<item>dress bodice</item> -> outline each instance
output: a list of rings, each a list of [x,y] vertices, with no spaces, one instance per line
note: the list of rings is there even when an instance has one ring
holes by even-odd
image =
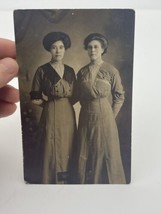
[[[49,99],[59,98],[66,97],[71,97],[73,93],[73,86],[75,82],[75,75],[74,70],[70,67],[66,65],[64,65],[64,73],[62,77],[62,79],[51,65],[52,64],[48,63],[47,64],[40,66],[37,70],[34,77],[31,94],[31,99],[43,99],[43,96],[47,97]]]
[[[81,69],[78,74],[78,81],[80,89],[80,99],[91,99],[110,96],[111,93],[113,97],[116,102],[116,99],[123,99],[124,95],[124,91],[122,86],[120,77],[118,71],[111,65],[107,63],[104,62],[100,65],[93,66],[92,70],[89,64]]]

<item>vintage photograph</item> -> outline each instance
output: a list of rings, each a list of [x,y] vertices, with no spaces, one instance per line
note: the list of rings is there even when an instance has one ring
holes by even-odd
[[[17,60],[19,65],[19,80],[22,132],[24,179],[27,183],[38,184],[129,184],[131,180],[131,137],[132,115],[132,95],[134,40],[135,12],[129,9],[55,9],[34,10],[14,10],[14,16],[15,36],[17,56]]]

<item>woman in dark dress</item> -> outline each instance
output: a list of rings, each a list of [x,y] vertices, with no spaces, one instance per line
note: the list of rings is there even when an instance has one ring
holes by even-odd
[[[60,32],[51,32],[44,37],[43,41],[43,45],[45,49],[51,53],[51,60],[45,64],[40,66],[37,70],[34,77],[32,86],[31,97],[33,103],[37,105],[41,105],[43,107],[42,114],[40,119],[39,132],[39,136],[42,146],[43,144],[42,167],[42,177],[41,182],[44,184],[53,184],[70,183],[70,164],[72,159],[73,147],[74,140],[76,127],[75,116],[74,110],[72,105],[73,99],[73,90],[75,83],[75,74],[73,69],[67,65],[62,62],[66,49],[70,48],[71,44],[70,38],[67,34]]]
[[[84,41],[84,46],[88,53],[91,62],[79,70],[78,75],[79,98],[81,106],[78,129],[79,158],[78,171],[80,182],[81,184],[92,183],[96,184],[100,183],[121,184],[127,183],[126,182],[121,158],[118,131],[115,119],[124,101],[124,92],[118,70],[108,63],[103,61],[102,56],[107,51],[108,41],[102,34],[94,33],[87,36]]]

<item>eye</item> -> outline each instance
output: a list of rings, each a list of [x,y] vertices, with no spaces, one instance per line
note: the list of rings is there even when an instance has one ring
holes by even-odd
[[[90,46],[91,45],[87,46],[87,49],[91,50],[94,49],[98,49],[100,47],[98,45]]]
[[[56,48],[56,46],[50,46],[52,47],[50,48],[55,50]]]
[[[58,48],[63,49],[64,49],[64,46],[63,45]]]

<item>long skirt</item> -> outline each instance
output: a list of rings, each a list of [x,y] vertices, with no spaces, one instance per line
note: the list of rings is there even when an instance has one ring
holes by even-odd
[[[82,103],[82,105],[79,120],[78,133],[79,155],[78,171],[80,183],[85,184],[98,184],[102,183],[119,184],[126,184],[125,177],[122,162],[120,150],[120,146],[117,126],[110,103],[109,103],[107,98],[101,98],[99,99],[95,99]]]
[[[40,139],[42,146],[42,184],[55,184],[70,183],[70,168],[72,161],[73,152],[76,128],[75,115],[73,107],[67,98],[54,99],[56,100],[46,102],[43,109],[42,114],[40,121],[40,132],[41,139]]]

